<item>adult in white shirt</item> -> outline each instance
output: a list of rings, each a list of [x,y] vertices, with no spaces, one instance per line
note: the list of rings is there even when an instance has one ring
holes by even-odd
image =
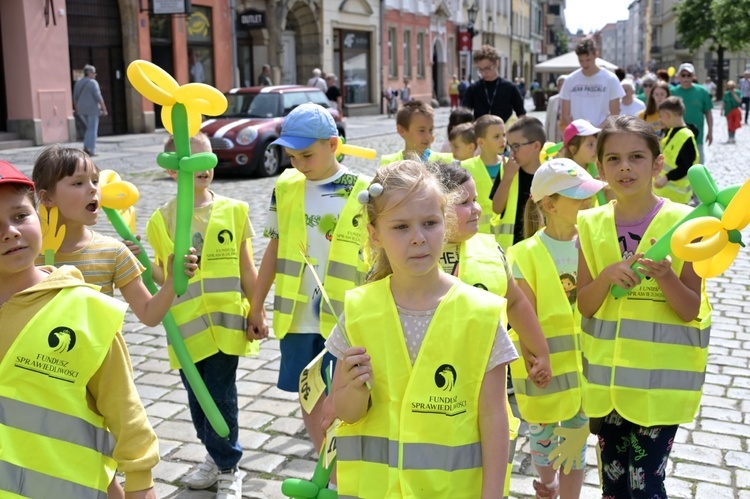
[[[563,134],[560,125],[561,116],[560,93],[567,78],[567,75],[563,75],[558,77],[556,85],[559,92],[548,99],[545,121],[545,131],[547,140],[556,143],[563,141]]]
[[[646,106],[644,102],[635,97],[635,87],[634,82],[630,79],[626,78],[620,83],[626,95],[622,97],[620,104],[620,114],[623,115],[638,116],[641,111],[645,110]]]
[[[600,69],[596,64],[598,53],[595,42],[590,38],[584,38],[575,49],[581,68],[569,75],[563,88],[561,96],[562,104],[561,121],[563,128],[576,119],[585,119],[595,126],[600,126],[609,115],[620,115],[620,99],[624,96],[624,92],[617,77],[608,71]]]
[[[322,77],[322,73],[319,68],[315,68],[312,72],[312,76],[307,82],[307,86],[314,87],[318,88],[325,93],[328,89],[327,85],[325,81]]]

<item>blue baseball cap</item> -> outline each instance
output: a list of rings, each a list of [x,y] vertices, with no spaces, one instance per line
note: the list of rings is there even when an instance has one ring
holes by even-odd
[[[298,106],[287,115],[282,126],[281,135],[272,144],[295,150],[301,150],[310,147],[315,141],[338,136],[338,130],[331,114],[320,105],[312,103],[306,103]]]

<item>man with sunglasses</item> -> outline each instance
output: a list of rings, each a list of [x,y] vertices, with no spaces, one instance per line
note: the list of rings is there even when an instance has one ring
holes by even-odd
[[[500,58],[496,49],[489,45],[485,45],[480,49],[474,52],[473,60],[476,65],[480,78],[469,86],[464,95],[462,102],[462,106],[473,110],[475,120],[483,115],[490,114],[498,116],[506,123],[514,112],[520,118],[526,114],[524,102],[518,87],[510,81],[504,79],[499,76],[499,62]]]
[[[709,92],[703,86],[694,84],[695,70],[692,63],[682,63],[677,73],[680,84],[671,88],[671,95],[682,99],[685,107],[684,121],[695,126],[699,132],[696,138],[701,164],[705,164],[706,159],[703,146],[704,140],[710,146],[713,140],[713,119],[712,115],[713,105]],[[708,126],[704,133],[704,117]]]

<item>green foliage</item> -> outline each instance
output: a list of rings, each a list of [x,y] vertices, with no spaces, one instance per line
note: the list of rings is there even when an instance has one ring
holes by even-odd
[[[750,44],[750,0],[682,0],[673,7],[678,15],[676,27],[681,41],[691,51],[697,50],[707,41],[712,40],[718,46],[731,51],[741,51]]]
[[[743,50],[750,45],[750,0],[713,0],[711,6],[711,12],[713,19],[715,31],[713,37],[719,44],[730,51],[734,52]]]
[[[570,51],[568,47],[569,45],[569,37],[566,30],[564,29],[557,32],[556,37],[556,55],[561,55],[565,54]]]
[[[702,44],[709,39],[713,39],[714,31],[714,20],[711,8],[711,4],[715,3],[714,0],[683,0],[676,4],[674,8],[678,16],[676,26],[680,39],[684,46],[693,51],[699,49]]]

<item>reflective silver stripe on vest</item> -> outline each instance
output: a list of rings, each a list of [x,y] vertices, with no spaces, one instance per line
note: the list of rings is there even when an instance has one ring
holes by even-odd
[[[588,318],[582,317],[581,327],[583,332],[598,339],[605,340],[613,340],[616,338],[617,330],[617,322],[604,320],[594,317]]]
[[[281,274],[288,275],[293,277],[297,277],[301,274],[304,263],[287,259],[279,258],[277,261],[276,272]]]
[[[514,224],[506,224],[504,223],[499,225],[492,225],[491,230],[492,234],[514,234]]]
[[[385,464],[394,468],[398,466],[398,442],[390,440],[384,437],[362,436],[337,436],[336,440],[337,458],[343,461],[360,461],[372,463]]]
[[[520,380],[514,380],[516,393],[528,396],[541,396],[550,395],[579,387],[579,382],[577,372],[570,372],[563,374],[554,376],[546,388],[542,389],[535,385],[531,380],[525,379],[520,383],[517,382]]]
[[[202,286],[206,293],[237,292],[242,293],[240,277],[225,277],[223,278],[212,278],[195,281],[190,283],[185,293],[174,300],[174,306],[200,296],[203,295]]]
[[[275,295],[274,300],[274,310],[282,314],[291,315],[293,311],[294,304],[294,300],[277,295]]]
[[[704,348],[708,347],[710,336],[710,328],[702,329],[681,325],[645,322],[633,319],[621,319],[619,338],[664,344],[671,344]],[[601,340],[614,340],[617,336],[617,322],[604,320],[592,316],[592,318],[582,318],[582,330],[587,334]]]
[[[668,324],[647,322],[630,319],[622,319],[621,321],[619,337],[625,339],[644,341],[662,344],[667,344],[706,348],[708,347],[710,335],[710,327],[703,330],[698,328],[681,325]]]
[[[611,367],[593,364],[590,364],[585,356],[582,356],[582,372],[588,383],[599,385],[609,386],[611,382]]]
[[[705,378],[704,372],[657,369],[652,370],[631,368],[619,366],[615,368],[615,385],[621,387],[641,389],[662,389],[696,391],[700,391]]]
[[[481,444],[477,442],[453,447],[434,444],[403,444],[403,470],[438,470],[450,472],[461,470],[480,468],[482,464]]]
[[[210,320],[214,326],[220,326],[232,330],[244,331],[246,328],[246,318],[238,315],[221,312],[214,312],[210,314]],[[209,316],[204,315],[179,326],[180,333],[183,338],[187,338],[200,333],[210,327]]]
[[[434,444],[403,444],[403,470],[432,470],[453,471],[478,468],[482,466],[481,443],[474,443],[452,447]],[[337,457],[343,461],[358,461],[388,465],[390,467],[398,467],[398,442],[383,437],[361,436],[337,437]]]
[[[97,451],[110,458],[115,444],[113,436],[106,430],[98,427],[80,418],[16,400],[0,396],[0,424],[8,427],[59,440]],[[49,423],[54,420],[54,424]]]
[[[574,335],[564,335],[548,338],[547,337],[547,341],[550,354],[558,353],[575,350],[576,344]]]
[[[352,282],[357,282],[358,276],[358,269],[354,266],[339,262],[333,261],[329,261],[327,272],[327,275],[333,277]]]
[[[334,308],[334,312],[331,312],[328,306],[325,302],[323,299],[321,303],[321,308],[322,312],[334,315],[338,317],[343,313],[344,309],[344,304],[343,302],[331,299],[331,303]]]
[[[0,460],[0,490],[5,490],[24,497],[37,498],[54,498],[52,497],[83,499],[107,499],[107,493],[65,480],[41,473],[6,462]]]

